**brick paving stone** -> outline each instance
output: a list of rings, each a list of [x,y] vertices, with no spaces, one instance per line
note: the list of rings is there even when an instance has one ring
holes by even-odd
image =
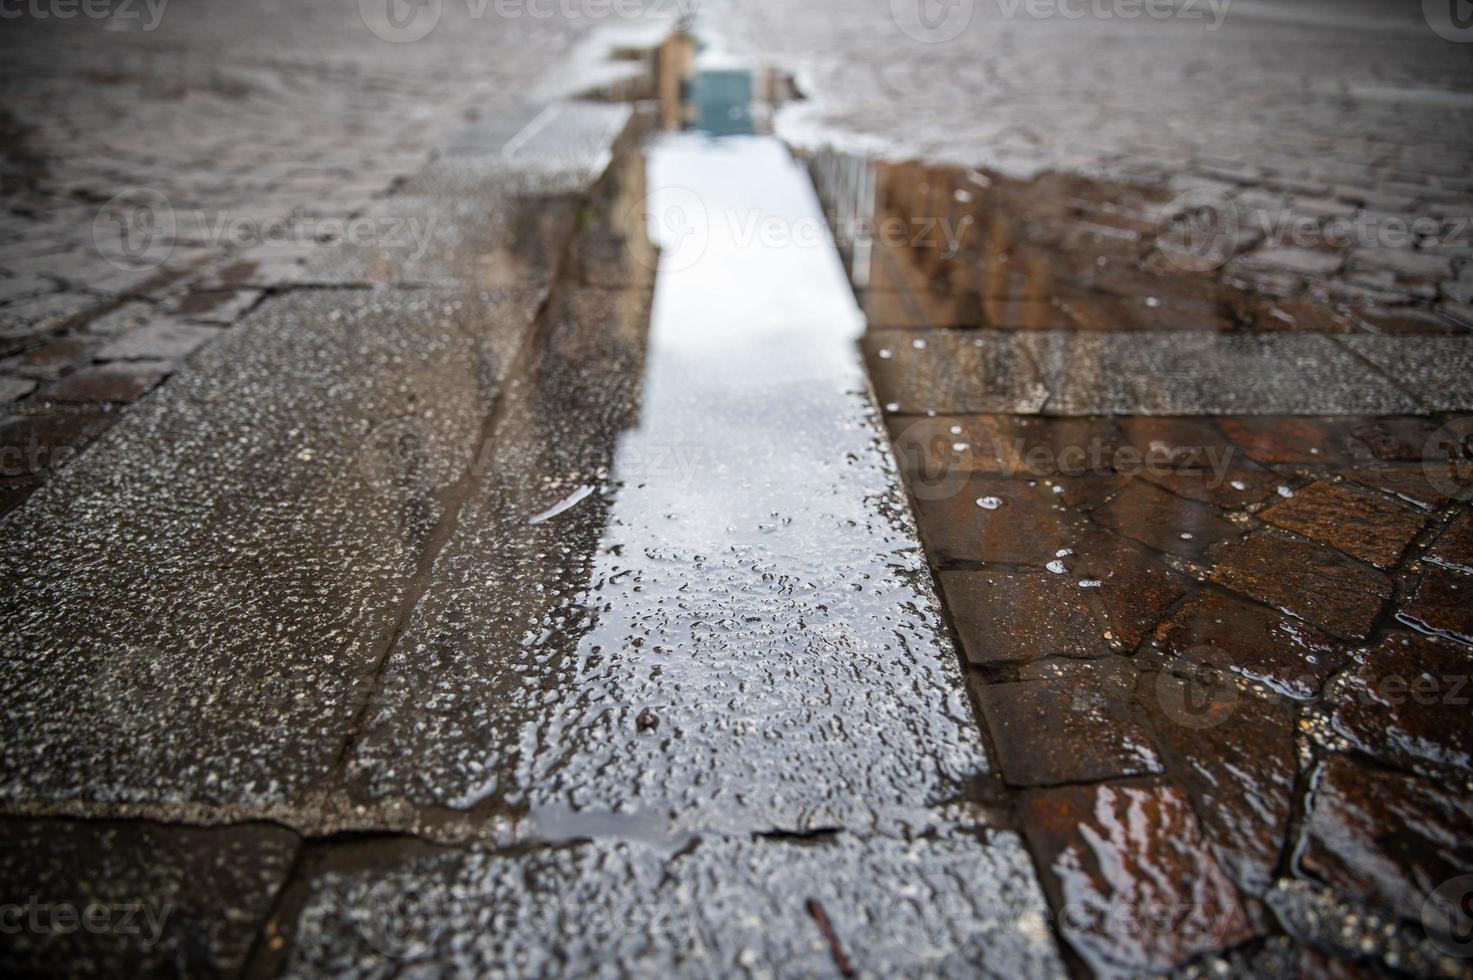
[[[1105,656],[1111,651],[1086,595],[1074,579],[1047,571],[1016,572],[990,570],[942,572],[938,577],[967,659],[974,665],[1023,662],[1049,657],[1089,658]]]
[[[1283,482],[1283,478],[1274,472],[1258,468],[1244,458],[1241,462],[1246,465],[1219,462],[1218,468],[1205,470],[1159,470],[1147,469],[1143,474],[1143,478],[1180,497],[1216,506],[1226,511],[1242,510],[1272,497]]]
[[[1344,646],[1298,620],[1217,591],[1204,591],[1183,602],[1170,617],[1155,630],[1154,639],[1165,655],[1237,674],[1265,684],[1290,697],[1306,699],[1316,696],[1324,682],[1346,661]]]
[[[1100,662],[1078,662],[1063,666],[1044,665],[1034,678],[1014,682],[987,684],[973,677],[972,688],[997,751],[997,762],[1007,783],[1014,786],[1045,786],[1160,773],[1160,760],[1148,733],[1131,719],[1129,705],[1135,678],[1126,661],[1114,659]]]
[[[1451,467],[1439,465],[1430,460],[1420,466],[1411,466],[1349,469],[1338,471],[1338,475],[1359,485],[1389,493],[1427,509],[1444,506],[1454,498],[1447,489],[1457,484]]]
[[[1383,568],[1395,567],[1412,540],[1423,528],[1426,518],[1422,512],[1376,493],[1337,483],[1319,481],[1294,491],[1293,496],[1273,502],[1258,517],[1268,523],[1330,545],[1354,557]]]
[[[1133,650],[1186,590],[1186,579],[1170,570],[1161,558],[1136,545],[1107,532],[1094,531],[1085,533],[1073,542],[1073,554],[1060,559],[1070,580],[1076,582],[1092,604],[1096,620],[1103,628],[1103,636],[1119,649]]]
[[[1232,453],[1235,448],[1210,418],[1175,418],[1133,416],[1121,420],[1120,426],[1125,439],[1142,455],[1158,466],[1177,468],[1195,469],[1207,467],[1211,459],[1220,459]]]
[[[1111,419],[1043,418],[995,414],[924,417],[891,415],[887,421],[892,440],[903,465],[915,466],[922,460],[950,454],[968,472],[1039,478],[1109,474],[1114,467],[1121,440]]]
[[[193,290],[170,298],[161,304],[159,311],[168,316],[193,323],[211,323],[225,325],[233,323],[263,296],[260,290],[241,290]]]
[[[942,559],[1042,566],[1056,557],[1057,552],[1069,543],[1069,518],[1047,487],[1029,485],[1028,481],[973,477],[962,482],[954,491],[948,487],[940,499],[917,498],[915,504],[922,535],[929,548]]]
[[[1052,789],[1030,794],[1025,803],[1026,832],[1041,865],[1050,871],[1044,886],[1059,917],[1059,930],[1082,957],[1103,974],[1168,971],[1203,953],[1223,950],[1250,939],[1254,933],[1235,887],[1212,854],[1209,843],[1184,791],[1171,786],[1100,785]]]
[[[1461,638],[1473,644],[1473,576],[1436,565],[1427,565],[1415,593],[1399,614],[1404,619],[1427,629]]]
[[[1256,533],[1226,551],[1210,575],[1213,581],[1293,615],[1333,635],[1354,638],[1366,637],[1392,593],[1390,580],[1377,569],[1324,548],[1270,533]]]
[[[1299,860],[1301,867],[1344,896],[1376,906],[1414,922],[1419,920],[1426,896],[1446,880],[1473,869],[1473,844],[1466,831],[1473,822],[1473,802],[1464,794],[1448,792],[1438,784],[1416,776],[1388,772],[1337,754],[1324,765],[1317,779],[1305,823]]]
[[[1242,534],[1242,528],[1225,519],[1215,508],[1185,500],[1144,480],[1132,481],[1119,495],[1091,512],[1092,519],[1121,534],[1157,549],[1190,559],[1200,559],[1211,546]]]
[[[171,363],[156,361],[139,361],[125,364],[84,367],[40,389],[35,396],[38,400],[62,403],[103,402],[124,403],[132,401],[146,392],[174,369]]]
[[[9,976],[235,976],[243,968],[253,943],[290,871],[299,843],[294,833],[266,825],[205,829],[131,822],[10,819],[0,820],[0,874],[5,902],[42,925],[36,928],[8,929],[5,942],[0,944],[0,971]]]
[[[1205,686],[1202,677],[1162,673],[1143,675],[1141,687],[1146,705],[1150,728],[1167,761],[1168,772],[1190,793],[1218,860],[1243,893],[1262,895],[1272,886],[1286,837],[1298,768],[1294,737],[1297,720],[1292,706],[1281,699],[1267,699],[1243,693],[1231,699]]]
[[[1333,721],[1336,731],[1361,751],[1400,768],[1436,772],[1436,766],[1463,772],[1473,771],[1473,729],[1468,724],[1469,706],[1473,701],[1473,652],[1456,644],[1411,633],[1391,633],[1365,655],[1364,661],[1351,670],[1334,698]]]
[[[1423,417],[1391,417],[1372,420],[1358,425],[1352,431],[1353,438],[1367,449],[1376,459],[1388,462],[1422,462],[1427,454],[1429,442],[1440,427],[1439,420]]]
[[[1473,573],[1473,510],[1463,510],[1439,535],[1424,556],[1429,560],[1465,572]]]
[[[1235,417],[1218,420],[1222,429],[1252,461],[1267,464],[1294,463],[1342,463],[1353,457],[1353,444],[1348,426],[1342,420],[1284,417]]]

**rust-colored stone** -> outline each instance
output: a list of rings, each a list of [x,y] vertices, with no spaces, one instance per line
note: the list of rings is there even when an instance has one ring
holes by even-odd
[[[1023,662],[1048,657],[1092,658],[1109,654],[1109,645],[1102,637],[1103,628],[1097,624],[1087,590],[1081,590],[1072,577],[1047,571],[1019,572],[990,570],[942,572],[939,580],[969,662],[980,665],[1002,662]]]
[[[1359,485],[1391,494],[1426,508],[1441,507],[1452,500],[1445,487],[1453,484],[1454,474],[1452,466],[1440,466],[1430,461],[1422,466],[1389,466],[1377,468],[1359,468],[1340,471],[1339,475]],[[1429,478],[1429,474],[1437,476],[1437,483]]]
[[[1219,561],[1211,575],[1213,581],[1292,614],[1332,634],[1343,637],[1366,638],[1392,592],[1390,579],[1382,572],[1334,551],[1266,532],[1252,535],[1232,548]]]
[[[1384,568],[1395,567],[1411,540],[1421,531],[1426,519],[1422,512],[1377,493],[1342,484],[1318,481],[1294,492],[1292,497],[1273,503],[1259,515],[1263,521],[1330,545],[1352,556]]]
[[[1346,897],[1380,907],[1409,920],[1418,921],[1426,896],[1443,882],[1473,868],[1473,841],[1467,831],[1473,824],[1473,802],[1465,796],[1446,793],[1431,781],[1372,768],[1337,754],[1322,769],[1310,807],[1300,859],[1301,866]]]
[[[1401,611],[1401,615],[1431,630],[1460,637],[1473,643],[1473,576],[1436,565],[1428,565],[1412,599]]]
[[[1268,464],[1297,463],[1342,463],[1350,458],[1350,438],[1347,426],[1324,420],[1296,417],[1233,417],[1220,420],[1221,428],[1248,457],[1256,462]]]
[[[1044,883],[1058,914],[1060,931],[1086,961],[1103,974],[1167,971],[1200,954],[1222,950],[1247,940],[1254,934],[1235,888],[1216,860],[1183,791],[1169,786],[1102,785],[1053,789],[1032,795],[1026,803],[1026,833],[1041,863],[1052,873]]]
[[[1264,684],[1291,697],[1302,699],[1315,697],[1324,681],[1345,662],[1344,647],[1301,621],[1219,592],[1203,592],[1187,600],[1155,631],[1155,638],[1167,655],[1239,674]]]
[[[935,496],[917,496],[915,501],[922,535],[932,554],[943,559],[1044,566],[1069,541],[1068,516],[1046,486],[1029,486],[1028,481],[974,478],[939,487]]]
[[[1046,786],[1160,772],[1159,758],[1149,736],[1130,718],[1129,705],[1134,675],[1123,661],[1081,662],[1051,669],[1047,675],[1015,682],[988,684],[974,678],[973,688],[995,745],[1004,780],[1015,786]]]
[[[1208,718],[1209,728],[1191,719],[1183,725],[1180,706],[1203,694],[1192,690],[1197,678],[1163,674],[1147,675],[1140,688],[1154,734],[1168,761],[1168,771],[1189,791],[1219,860],[1241,890],[1259,896],[1271,888],[1285,839],[1298,767],[1294,743],[1295,713],[1290,703],[1244,694]]]
[[[1092,512],[1093,519],[1125,536],[1160,550],[1191,559],[1199,559],[1207,549],[1218,542],[1239,535],[1241,529],[1226,519],[1214,508],[1180,498],[1148,482],[1136,480],[1110,501]]]
[[[1465,510],[1454,519],[1439,535],[1427,552],[1426,557],[1433,562],[1466,572],[1473,572],[1473,511]]]
[[[1351,673],[1337,693],[1333,718],[1336,729],[1360,750],[1398,767],[1427,769],[1429,765],[1467,771],[1473,768],[1473,728],[1467,723],[1473,698],[1473,652],[1454,644],[1411,633],[1395,633],[1384,639]]]

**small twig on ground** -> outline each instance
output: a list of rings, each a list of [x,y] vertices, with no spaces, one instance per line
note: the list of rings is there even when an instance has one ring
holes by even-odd
[[[844,951],[840,942],[822,906],[817,900],[809,899],[806,904],[807,910],[816,922],[820,930],[830,947],[834,961],[842,976],[849,978],[855,976],[854,968]]]

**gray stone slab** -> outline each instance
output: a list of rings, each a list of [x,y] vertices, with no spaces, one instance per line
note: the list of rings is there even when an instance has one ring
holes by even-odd
[[[1231,335],[1171,332],[1103,332],[875,331],[866,341],[878,377],[887,377],[903,398],[891,410],[907,413],[962,414],[984,412],[1060,415],[1381,415],[1417,412],[1420,405],[1397,385],[1322,335]]]
[[[92,355],[99,360],[147,360],[154,359],[175,360],[184,358],[206,342],[220,335],[220,330],[163,320],[129,332],[103,345]]]
[[[927,839],[867,838],[846,834],[810,841],[722,838],[696,838],[674,855],[634,843],[606,840],[518,855],[478,852],[423,855],[368,869],[329,868],[312,880],[285,976],[384,977],[430,971],[463,976],[834,976],[838,971],[834,944],[859,976],[1065,977],[1048,925],[1049,912],[1033,879],[1027,852],[1011,832],[969,834],[947,831]],[[815,902],[835,937],[827,939],[809,905]]]
[[[313,250],[298,281],[318,285],[391,285],[478,289],[547,286],[556,272],[560,251],[574,228],[576,207],[571,199],[550,201],[532,208],[507,195],[493,173],[481,174],[473,190],[461,194],[433,193],[404,193],[379,201],[359,221],[364,233]]]
[[[279,828],[258,826],[206,829],[162,826],[140,822],[36,820],[2,820],[0,826],[0,973],[11,977],[235,976],[243,966],[259,929],[284,884],[298,847],[297,836]]]
[[[536,294],[340,291],[295,293],[270,301],[196,359],[192,368],[135,409],[7,519],[0,549],[0,699],[6,720],[0,746],[0,797],[6,800],[185,801],[266,806],[296,798],[329,770],[356,714],[430,530],[442,512],[438,492],[470,464],[484,417],[539,299]]]
[[[485,475],[389,662],[379,699],[349,762],[353,788],[367,799],[406,798],[423,805],[538,815],[562,809],[633,815],[664,832],[882,826],[927,803],[953,797],[987,765],[915,531],[853,347],[861,322],[834,252],[793,242],[768,249],[737,240],[738,229],[715,221],[693,266],[672,247],[663,252],[643,393],[619,380],[636,372],[646,342],[636,309],[591,309],[562,321],[528,381],[509,392]],[[817,221],[817,205],[802,169],[773,141],[711,146],[696,136],[650,158],[654,208],[699,193],[712,214],[756,206],[787,221]]]
[[[1413,337],[1371,336],[1356,335],[1340,338],[1340,342],[1351,350],[1370,361],[1408,390],[1431,411],[1473,411],[1473,338],[1456,336]]]

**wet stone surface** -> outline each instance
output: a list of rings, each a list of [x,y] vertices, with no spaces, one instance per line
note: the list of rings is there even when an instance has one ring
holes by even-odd
[[[1148,735],[1130,719],[1129,702],[1135,678],[1126,661],[1039,666],[1028,679],[1010,683],[974,684],[973,691],[997,747],[998,761],[1005,780],[1013,786],[1039,786],[1096,781],[1108,778],[1152,774],[1160,771],[1159,757]]]
[[[1390,580],[1376,570],[1323,548],[1268,533],[1255,534],[1224,555],[1211,576],[1214,581],[1293,615],[1327,632],[1341,637],[1360,638],[1367,636],[1391,593]]]
[[[862,976],[1063,977],[1042,896],[1033,882],[1025,849],[1014,834],[943,829],[925,839],[871,838],[842,834],[803,841],[710,837],[694,838],[675,854],[619,841],[580,843],[518,855],[474,851],[425,855],[367,869],[329,865],[311,879],[285,976],[383,976],[386,955],[399,971],[446,970],[460,974],[596,972],[611,963],[628,973],[697,977],[743,973],[818,976],[835,975],[844,963]],[[891,891],[870,888],[876,880],[904,883]],[[401,920],[396,911],[405,905],[422,913]],[[819,927],[815,906],[826,920],[832,939]]]
[[[1425,524],[1425,516],[1380,494],[1364,492],[1339,484],[1317,482],[1295,491],[1291,498],[1274,502],[1261,513],[1261,519],[1276,526],[1331,545],[1351,556],[1383,568],[1393,567],[1398,563],[1407,546]]]
[[[1186,795],[1164,785],[1102,785],[1044,790],[1027,797],[1027,834],[1035,852],[1052,872],[1050,898],[1064,935],[1094,969],[1105,975],[1166,971],[1206,952],[1225,950],[1254,935],[1235,888],[1213,857]]]
[[[1473,733],[1468,724],[1469,705],[1473,703],[1473,652],[1456,644],[1409,633],[1392,633],[1364,655],[1364,660],[1351,671],[1333,696],[1335,729],[1361,751],[1394,765],[1434,775],[1441,773],[1466,773],[1473,769]]]
[[[1336,755],[1317,773],[1298,860],[1301,867],[1345,896],[1376,906],[1413,922],[1419,921],[1427,894],[1452,877],[1466,873],[1473,859],[1465,830],[1473,816],[1473,805],[1465,794],[1419,777],[1388,772]]]
[[[0,943],[0,968],[9,976],[235,976],[244,966],[257,934],[285,883],[300,843],[294,834],[265,825],[212,829],[173,827],[137,822],[0,819],[0,898],[10,919],[4,943]]]

